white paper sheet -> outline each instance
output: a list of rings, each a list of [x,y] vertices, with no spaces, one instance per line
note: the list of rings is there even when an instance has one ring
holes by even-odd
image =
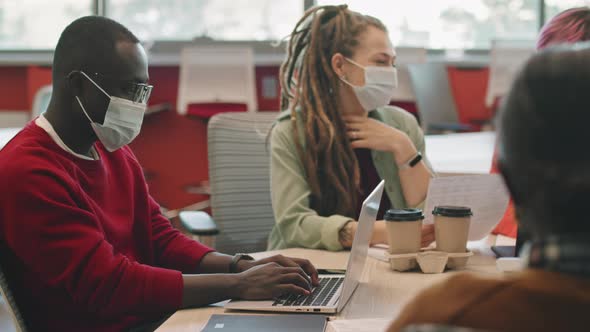
[[[333,320],[329,322],[325,332],[376,332],[385,331],[392,321],[392,318],[374,318],[370,319],[353,319]]]
[[[469,241],[476,241],[485,237],[498,224],[505,212],[509,201],[509,195],[501,178],[498,174],[486,174],[488,175],[464,176],[440,177],[431,179],[424,210],[425,216],[425,223],[433,223],[432,211],[435,206],[444,205],[451,205],[466,206],[471,208],[473,212],[469,234]]]

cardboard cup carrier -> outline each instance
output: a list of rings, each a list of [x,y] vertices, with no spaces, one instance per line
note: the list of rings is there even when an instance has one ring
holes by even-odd
[[[442,273],[446,268],[459,269],[465,267],[469,258],[474,254],[466,249],[467,239],[472,212],[469,207],[446,206],[438,206],[434,208],[435,224],[436,250],[421,249],[421,232],[424,216],[421,209],[393,209],[386,212],[385,217],[389,246],[389,260],[391,269],[397,271],[406,271],[419,267],[423,273]]]

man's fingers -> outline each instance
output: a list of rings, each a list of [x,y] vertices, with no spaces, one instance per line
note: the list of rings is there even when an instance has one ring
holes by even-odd
[[[300,266],[298,264],[287,257],[281,255],[277,255],[270,258],[274,258],[276,262],[285,267],[296,267]]]
[[[311,283],[312,282],[310,278],[306,272],[304,272],[302,268],[298,266],[296,267],[292,267],[282,268],[281,270],[281,274],[291,274],[295,273],[300,275],[303,278],[309,283]]]
[[[305,259],[295,258],[291,258],[294,262],[298,264],[311,278],[312,284],[316,287],[319,283],[318,271],[315,267],[309,260]]]
[[[287,267],[292,267],[297,268],[298,272],[304,271],[303,275],[307,278],[311,277],[310,281],[313,285],[317,285],[319,283],[319,279],[317,275],[317,271],[310,261],[306,259],[286,257],[281,255],[276,255],[278,256],[273,256],[277,261],[280,265]]]
[[[311,293],[310,292],[298,286],[291,284],[282,284],[275,286],[271,292],[273,297],[280,297],[280,296],[288,293],[291,294],[304,295],[308,295]]]
[[[303,274],[300,265],[292,259],[291,258],[280,255],[269,257],[276,263],[282,266],[283,267],[292,269],[290,270],[295,269]]]
[[[281,284],[293,284],[310,291],[312,290],[312,287],[308,279],[304,278],[304,277],[297,273],[288,273],[290,274],[285,274],[281,276],[279,280]]]
[[[260,260],[260,262],[269,263],[274,263],[279,265],[283,267],[298,267],[299,265],[294,262],[286,257],[281,255],[273,255],[275,256],[268,257]]]
[[[277,264],[283,267],[280,273],[284,274],[289,273],[297,273],[304,277],[308,282],[315,286],[319,285],[319,279],[317,270],[310,261],[306,259],[285,257],[281,255],[277,255],[260,260],[261,263],[272,263]]]

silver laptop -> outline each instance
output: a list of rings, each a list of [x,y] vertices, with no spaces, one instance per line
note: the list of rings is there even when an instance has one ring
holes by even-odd
[[[359,219],[357,231],[353,241],[345,275],[320,275],[320,285],[314,288],[309,296],[287,294],[274,300],[262,301],[231,301],[225,305],[225,309],[241,310],[284,312],[302,312],[335,313],[341,311],[348,301],[357,287],[364,268],[374,224],[379,208],[385,181],[381,182],[363,203]]]

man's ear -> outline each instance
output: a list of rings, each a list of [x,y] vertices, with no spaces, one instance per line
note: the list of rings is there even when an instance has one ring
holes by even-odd
[[[83,76],[80,72],[76,71],[71,71],[66,77],[66,85],[73,96],[80,96],[82,92],[82,86],[84,77]]]
[[[331,65],[333,70],[337,76],[341,78],[345,78],[345,74],[343,68],[346,60],[345,60],[344,56],[340,53],[336,53],[332,56],[331,61]]]

